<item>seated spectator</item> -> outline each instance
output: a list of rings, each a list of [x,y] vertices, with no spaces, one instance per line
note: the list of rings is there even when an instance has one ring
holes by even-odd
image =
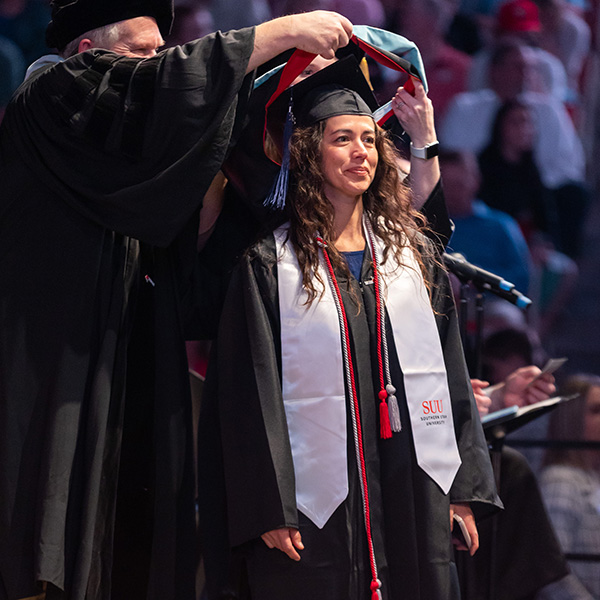
[[[588,194],[585,184],[585,162],[581,143],[565,107],[548,95],[525,91],[530,72],[531,60],[530,49],[520,44],[511,43],[497,47],[492,59],[490,71],[490,88],[459,94],[451,101],[440,131],[440,141],[445,148],[451,150],[467,150],[477,153],[481,152],[489,142],[492,132],[492,125],[499,108],[507,101],[517,99],[529,108],[534,116],[536,129],[539,134],[536,138],[533,155],[543,184],[552,191],[560,225],[558,249],[572,256],[577,256],[580,246],[580,232],[588,201]]]
[[[469,262],[494,273],[513,283],[520,292],[527,294],[529,282],[529,254],[526,243],[516,222],[509,215],[488,207],[476,197],[480,180],[477,162],[474,156],[467,152],[441,153],[440,162],[448,213],[456,225],[448,247],[448,251],[461,253]]]
[[[489,206],[507,213],[517,220],[527,240],[535,230],[547,232],[554,227],[554,215],[552,194],[542,183],[534,158],[533,153],[537,133],[531,110],[523,103],[517,100],[509,100],[499,110],[494,120],[490,142],[479,156],[479,165],[481,172],[481,185],[478,197]]]
[[[516,219],[528,243],[532,260],[529,296],[533,301],[530,312],[533,317],[532,323],[542,338],[547,336],[566,307],[578,275],[577,265],[571,258],[556,250],[556,245],[561,241],[560,225],[557,221],[553,193],[542,184],[533,156],[536,130],[530,109],[517,100],[512,100],[502,106],[495,119],[490,143],[478,158],[482,176],[479,197],[489,206],[506,212]]]
[[[584,181],[584,160],[582,148],[572,123],[563,105],[546,95],[527,91],[527,83],[532,75],[532,59],[530,49],[522,44],[512,42],[500,45],[494,51],[490,65],[488,88],[457,95],[450,104],[440,133],[441,141],[447,149],[466,149],[479,153],[489,142],[493,120],[501,105],[509,100],[518,99],[531,108],[538,124],[539,135],[534,152],[542,179],[547,186],[552,188],[571,180]]]
[[[0,35],[0,121],[1,121],[6,107],[14,91],[22,82],[26,67],[25,60],[21,51],[12,41]]]
[[[427,69],[427,78],[429,86],[429,96],[433,104],[438,121],[440,121],[452,97],[457,94],[466,90],[467,77],[471,63],[471,57],[449,45],[444,38],[455,12],[449,0],[407,0],[398,5],[395,28],[399,33],[412,41],[417,45]],[[399,84],[399,78],[395,77],[388,82],[382,94],[383,101],[392,97]]]
[[[496,411],[506,406],[515,405],[521,406],[543,399],[538,397],[531,397],[523,396],[523,399],[513,398],[513,394],[506,395],[506,391],[511,389],[510,385],[506,385],[512,374],[517,373],[521,369],[544,361],[538,350],[536,357],[533,350],[539,347],[534,333],[526,329],[516,329],[508,328],[494,333],[485,339],[482,353],[483,367],[483,376],[485,380],[495,385],[503,385],[503,394],[496,392],[491,396],[493,402],[489,410]]]
[[[483,379],[494,385],[506,382],[512,377],[511,385],[506,385],[502,394],[496,393],[492,395],[493,404],[489,410],[493,411],[509,405],[516,404],[521,405],[542,399],[534,395],[519,398],[518,389],[524,378],[515,375],[534,364],[536,368],[543,366],[547,357],[534,330],[527,327],[523,329],[509,329],[500,330],[484,339],[482,352],[483,374]],[[532,440],[546,439],[548,424],[548,416],[543,416],[532,421],[507,437],[507,444],[513,438]],[[521,451],[535,473],[539,472],[543,458],[543,451],[539,448],[523,448]]]
[[[384,27],[386,23],[386,15],[383,3],[378,0],[271,0],[271,4],[275,16],[286,14],[309,11],[317,8],[320,9],[336,11],[350,19],[354,24],[367,25],[378,27]]]
[[[49,52],[45,42],[45,31],[50,19],[50,10],[49,3],[45,0],[0,0],[0,35],[11,39],[20,49],[24,56],[27,65]]]
[[[557,56],[539,47],[539,38],[542,27],[539,17],[538,7],[533,0],[510,0],[500,5],[494,21],[493,37],[491,43],[474,56],[468,80],[468,86],[470,90],[475,90],[489,87],[489,73],[491,58],[494,52],[494,48],[502,44],[511,42],[522,43],[528,47],[531,55],[534,74],[527,83],[527,90],[548,94],[554,97],[559,103],[568,100],[567,87],[567,76],[563,65]]]
[[[484,339],[500,331],[507,329],[513,329],[519,331],[527,331],[529,326],[527,314],[524,310],[509,302],[494,302],[486,305],[483,332]]]
[[[567,73],[569,94],[568,101],[575,102],[579,94],[581,78],[591,44],[591,32],[587,22],[574,11],[565,0],[535,0],[539,8],[540,19],[542,26],[539,41],[541,47],[560,59]]]
[[[485,33],[479,25],[477,15],[466,11],[460,0],[448,0],[452,6],[454,15],[449,25],[445,40],[453,47],[471,56],[480,50],[484,47]]]
[[[210,9],[215,27],[219,30],[226,31],[232,29],[239,29],[244,27],[256,25],[260,23],[268,20],[273,16],[271,12],[270,6],[267,0],[218,0],[209,3]],[[307,11],[312,9],[308,8]]]
[[[555,326],[564,314],[574,291],[579,275],[579,270],[576,262],[571,258],[556,250],[552,241],[542,234],[535,234],[529,241],[530,252],[532,259],[532,265],[529,296],[533,301],[530,313],[532,318],[531,322],[542,340],[549,340]]]
[[[382,4],[379,0],[334,0],[332,10],[344,15],[354,23],[363,25],[367,25],[375,27],[384,27],[386,23],[386,18],[384,8]]]
[[[214,23],[212,14],[208,5],[204,3],[193,3],[189,0],[187,2],[176,5],[174,22],[170,33],[167,39],[167,45],[170,46],[180,45],[199,38],[218,29]]]
[[[547,452],[544,463],[545,467],[540,480],[542,492],[553,525],[565,553],[600,554],[600,450],[589,450],[555,447]],[[549,433],[550,439],[576,441],[583,440],[600,442],[600,377],[593,375],[577,375],[568,379],[562,390],[563,395],[578,394],[578,397],[558,407],[552,414]],[[594,598],[600,598],[600,570],[597,562],[573,559],[570,563],[571,570]]]

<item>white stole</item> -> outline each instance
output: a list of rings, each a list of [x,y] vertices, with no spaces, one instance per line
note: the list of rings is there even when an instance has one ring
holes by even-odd
[[[340,328],[334,298],[328,283],[322,297],[306,307],[307,294],[302,285],[302,275],[291,242],[287,240],[287,224],[275,232],[277,258],[282,357],[282,390],[295,474],[297,507],[321,529],[348,494],[346,406]],[[418,463],[447,494],[461,463],[456,443],[448,385],[439,334],[419,266],[410,248],[404,248],[402,254],[404,266],[399,267],[391,254],[380,269],[384,300],[394,335],[395,345],[402,370]],[[377,254],[380,262],[384,243],[376,237]],[[327,275],[321,263],[318,268],[323,281],[327,282]]]

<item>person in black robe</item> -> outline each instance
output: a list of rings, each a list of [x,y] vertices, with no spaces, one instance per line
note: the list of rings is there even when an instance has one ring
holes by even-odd
[[[450,531],[452,510],[463,516],[477,549],[476,531],[472,510],[479,516],[495,511],[500,504],[496,494],[488,454],[465,365],[450,288],[434,244],[415,231],[416,221],[389,154],[390,149],[375,130],[369,108],[352,93],[350,103],[338,99],[306,130],[292,136],[289,241],[294,247],[305,288],[316,266],[305,257],[317,253],[315,237],[303,230],[303,217],[322,234],[327,243],[347,319],[351,363],[355,377],[363,442],[361,459],[354,456],[356,421],[352,416],[350,382],[346,386],[348,494],[321,526],[297,508],[297,470],[282,392],[284,354],[288,351],[281,337],[279,250],[272,234],[251,248],[234,271],[221,319],[205,389],[200,424],[200,484],[209,491],[199,502],[209,599],[239,595],[253,600],[323,598],[342,600],[407,597],[412,599],[459,598]],[[402,370],[394,344],[390,344],[389,366],[399,402],[401,430],[382,440],[378,433],[384,419],[379,406],[377,311],[373,259],[368,242],[358,232],[355,249],[335,218],[342,198],[352,201],[352,215],[359,215],[357,234],[364,205],[372,225],[383,219],[393,229],[400,221],[419,257],[428,283],[452,401],[456,441],[462,462],[448,494],[417,464],[414,439],[404,391]],[[359,117],[341,126],[340,138],[329,145],[355,147],[344,155],[352,164],[353,176],[325,165],[325,144],[333,118]],[[321,172],[320,204],[314,199],[301,211],[304,165],[317,164]],[[420,83],[414,99],[402,90],[395,99],[394,109],[403,126],[426,97]],[[231,560],[215,533],[227,522]],[[356,269],[341,256],[345,250],[361,255]],[[386,197],[379,186],[389,177],[394,197]],[[373,149],[387,169],[384,174],[373,167]],[[314,98],[301,100],[300,116],[311,105]],[[388,316],[384,322],[388,340],[394,337]],[[411,136],[415,145],[426,146],[431,140]],[[376,234],[398,241],[382,226]],[[318,140],[297,147],[299,136]],[[320,302],[321,288],[315,284],[313,302]],[[362,491],[363,472],[367,480],[367,499]],[[321,121],[325,132],[317,136]],[[432,195],[442,194],[438,185]],[[294,106],[300,99],[294,91]]]
[[[157,53],[171,23],[172,0],[55,1],[47,41],[64,52],[36,63],[11,101],[0,129],[0,480],[0,600],[14,600],[45,592],[47,599],[151,598],[184,600],[195,598],[196,546],[191,414],[184,334],[189,303],[199,283],[192,279],[201,202],[238,132],[255,66],[295,44],[328,54],[347,41],[351,24],[338,14],[319,11],[272,21],[261,26],[210,36]]]

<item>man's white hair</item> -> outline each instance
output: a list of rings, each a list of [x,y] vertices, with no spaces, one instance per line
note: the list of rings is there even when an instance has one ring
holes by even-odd
[[[110,49],[119,38],[122,30],[123,21],[103,26],[84,33],[67,44],[59,53],[62,58],[67,58],[76,54],[79,52],[79,44],[84,39],[90,39],[94,48]]]

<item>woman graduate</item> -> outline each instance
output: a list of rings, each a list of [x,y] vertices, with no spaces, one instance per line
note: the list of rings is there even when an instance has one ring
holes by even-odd
[[[295,87],[293,112],[297,125],[290,142],[290,182],[285,205],[290,221],[250,249],[234,273],[224,308],[204,402],[205,418],[212,419],[220,447],[204,448],[214,473],[223,468],[230,545],[245,564],[252,599],[353,600],[373,598],[423,600],[460,598],[451,542],[452,515],[460,517],[471,539],[471,553],[478,544],[473,512],[490,512],[498,505],[488,455],[463,358],[452,297],[435,245],[421,233],[418,215],[411,206],[411,193],[399,178],[394,146],[372,118],[373,101],[355,77],[358,91],[334,84],[314,88],[309,79]],[[393,101],[394,111],[418,148],[435,140],[430,104],[420,83],[413,98],[401,88]],[[223,516],[217,503],[203,502],[200,516],[208,526]],[[206,562],[209,582],[213,562],[209,553]],[[219,487],[216,475],[212,491]]]

